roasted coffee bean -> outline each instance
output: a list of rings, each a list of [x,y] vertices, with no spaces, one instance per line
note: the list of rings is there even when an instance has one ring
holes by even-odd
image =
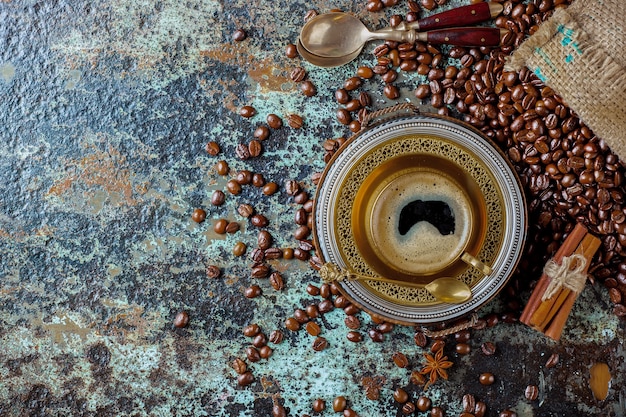
[[[463,411],[467,413],[473,413],[475,408],[476,403],[475,398],[473,395],[469,394],[465,394],[462,399],[462,403]]]
[[[301,67],[296,67],[291,70],[289,75],[291,80],[295,82],[299,82],[303,81],[306,77],[307,73],[305,69]]]
[[[294,114],[289,114],[287,117],[287,121],[290,127],[294,129],[299,129],[303,127],[304,123],[303,119],[300,115]]]
[[[300,328],[300,323],[294,317],[290,317],[285,320],[285,327],[289,330],[294,331],[298,331]]]
[[[558,363],[560,358],[558,353],[553,353],[548,359],[545,364],[545,367],[548,368],[552,368],[556,367]]]
[[[392,323],[388,322],[383,322],[379,324],[378,323],[377,330],[384,334],[389,333],[394,330],[394,326]]]
[[[373,71],[370,67],[366,66],[362,66],[357,69],[357,76],[364,79],[369,79],[373,77],[374,76],[374,72]]]
[[[256,323],[252,323],[252,324],[245,326],[242,331],[245,336],[248,337],[253,337],[259,334],[261,330],[260,326]]]
[[[414,334],[414,341],[416,345],[423,348],[427,345],[428,341],[426,336],[423,332],[419,331]]]
[[[348,92],[348,91],[343,88],[342,88],[335,90],[335,97],[336,101],[340,104],[345,104],[350,100],[350,96]]]
[[[263,194],[269,196],[275,194],[278,190],[278,185],[274,182],[267,182],[262,188],[262,190]]]
[[[325,401],[322,399],[318,398],[313,401],[312,406],[313,411],[317,413],[320,413],[325,410]]]
[[[538,396],[539,390],[537,386],[535,385],[528,385],[525,390],[525,396],[527,400],[532,401],[536,400]]]
[[[241,242],[237,242],[234,246],[232,251],[233,255],[239,257],[244,255],[247,249],[247,245],[245,243]]]
[[[206,269],[206,274],[208,278],[215,279],[220,277],[221,275],[221,270],[218,266],[214,265],[208,265]]]
[[[235,180],[233,179],[232,179],[227,181],[226,188],[229,193],[233,195],[237,195],[241,193],[242,189],[241,184]]]
[[[258,285],[254,284],[244,290],[244,294],[246,298],[255,298],[261,295],[262,291],[260,287]]]
[[[274,272],[270,274],[269,281],[271,286],[277,291],[281,291],[284,287],[284,281],[282,276],[283,275],[278,272]]]
[[[394,391],[393,396],[395,401],[402,404],[406,403],[408,401],[409,397],[408,393],[403,389],[402,388],[398,388]]]
[[[333,399],[332,405],[334,413],[335,412],[342,412],[346,409],[347,405],[347,399],[343,396],[338,396]]]
[[[253,186],[258,188],[263,187],[266,183],[264,176],[260,173],[254,173],[252,176],[251,182]]]
[[[246,106],[241,107],[239,111],[239,113],[242,117],[247,118],[253,117],[256,113],[256,109],[253,107],[249,105],[244,105]]]
[[[431,408],[432,404],[432,402],[429,398],[424,396],[420,396],[416,402],[416,406],[418,410],[423,412],[427,411]]]
[[[355,90],[361,86],[362,84],[362,79],[359,77],[349,77],[345,82],[343,88],[347,91],[351,91]]]
[[[207,215],[206,211],[200,208],[195,208],[197,209],[194,209],[191,216],[193,221],[197,223],[201,223],[206,219],[206,215]]]
[[[243,386],[247,386],[253,383],[254,381],[254,377],[252,373],[253,372],[247,371],[239,375],[237,379],[238,385]]]
[[[187,312],[185,311],[180,311],[176,316],[173,323],[174,327],[181,328],[187,327],[187,326],[189,322],[189,316]]]
[[[218,174],[224,176],[222,175],[227,175],[229,171],[229,167],[227,162],[223,160],[221,160],[217,162],[215,166]]]
[[[253,134],[253,136],[257,139],[261,141],[265,140],[269,137],[270,131],[268,127],[264,125],[259,125],[255,130]]]
[[[225,193],[220,190],[215,190],[212,195],[211,198],[211,204],[215,206],[219,206],[222,205],[225,201]]]
[[[416,407],[414,403],[410,402],[406,402],[403,406],[402,409],[402,413],[405,415],[410,415],[414,413],[415,413]]]
[[[384,341],[384,334],[379,331],[375,329],[370,329],[368,332],[368,336],[370,337],[373,342],[379,343]]]
[[[291,59],[296,58],[298,55],[296,45],[290,43],[286,45],[285,52],[286,56]]]
[[[209,155],[214,156],[218,155],[219,154],[221,149],[218,143],[214,141],[209,141],[206,145],[206,151]]]
[[[395,365],[400,368],[407,368],[409,364],[408,357],[407,359],[406,355],[400,352],[396,352],[392,354],[392,359]]]
[[[282,404],[276,403],[275,402],[272,408],[272,417],[287,417],[287,413],[286,410]]]
[[[252,343],[253,346],[257,348],[261,348],[267,344],[267,336],[263,333],[261,332],[254,336]]]
[[[273,247],[269,248],[264,251],[264,255],[265,259],[269,260],[278,259],[285,256],[284,255],[283,250],[280,249],[280,248]],[[289,258],[284,258],[287,259]]]
[[[321,332],[321,328],[316,322],[310,321],[306,324],[305,328],[308,334],[312,336],[318,336]]]
[[[430,417],[444,417],[445,414],[444,413],[443,409],[440,407],[432,407],[430,411]],[[429,0],[432,1],[434,0]]]
[[[235,30],[232,35],[232,39],[237,42],[240,42],[246,39],[247,38],[247,34],[245,30],[241,28],[240,28],[236,30]]]
[[[228,222],[228,223],[226,227],[225,232],[229,234],[233,234],[240,230],[240,226],[239,223],[235,222]]]
[[[486,413],[487,409],[486,405],[485,403],[481,401],[477,401],[475,407],[473,414],[474,412],[475,417],[484,417]]]
[[[314,341],[312,345],[313,350],[316,351],[321,351],[327,348],[328,344],[328,342],[325,338],[318,336]]]
[[[347,109],[343,108],[338,110],[337,109],[336,115],[337,119],[341,124],[345,125],[349,125],[352,121],[352,117],[350,113]]]
[[[258,279],[261,278],[265,278],[269,276],[270,272],[270,267],[266,264],[258,264],[260,265],[255,265],[251,270],[251,276]]]
[[[235,358],[231,364],[231,366],[235,371],[236,373],[241,375],[247,371],[247,366],[245,362],[241,359],[239,358]]]
[[[269,338],[269,342],[270,342],[274,344],[281,344],[284,339],[284,335],[282,331],[278,330],[274,330],[270,333]]]
[[[277,129],[281,128],[283,124],[282,120],[278,115],[274,114],[268,114],[266,118],[266,122],[268,123],[269,127],[273,129]]]
[[[343,417],[358,417],[358,413],[355,411],[349,408],[347,408],[343,410]]]
[[[229,222],[225,219],[222,218],[215,221],[213,228],[216,234],[225,234]]]
[[[291,248],[285,248],[282,250],[283,254],[283,258],[286,259],[293,259],[294,255],[294,250]]]
[[[259,140],[253,139],[255,140],[251,140],[248,144],[248,153],[249,157],[253,157],[251,158],[257,157],[262,153],[263,147],[263,146]]]
[[[273,351],[274,350],[270,347],[266,345],[265,345],[259,348],[259,354],[262,359],[267,359],[272,355]]]
[[[313,284],[308,284],[306,288],[306,292],[310,295],[312,296],[316,296],[320,295],[320,288]]]
[[[254,209],[250,204],[243,203],[238,206],[237,211],[240,216],[247,218],[253,215],[255,210]]]
[[[253,215],[250,218],[251,224],[256,227],[264,227],[268,225],[269,223],[268,219],[263,215],[258,213]]]
[[[488,372],[484,372],[486,373],[481,373],[479,376],[479,380],[480,384],[485,385],[490,385],[494,383],[495,381],[495,377],[492,373]]]
[[[460,355],[466,355],[470,353],[471,352],[471,348],[469,344],[465,343],[458,343],[457,345],[456,343],[455,349],[456,353]]]
[[[393,100],[399,98],[400,96],[400,92],[399,90],[395,85],[391,84],[386,84],[383,90],[384,93],[386,97]]]
[[[245,351],[246,355],[247,358],[249,362],[257,362],[261,360],[261,358],[258,349],[253,346],[248,346]]]
[[[494,355],[496,352],[496,346],[494,343],[490,342],[484,342],[481,346],[481,351],[482,351],[484,355],[489,356]]]
[[[504,410],[499,413],[499,417],[517,417],[517,413],[511,410]]]
[[[300,85],[301,92],[307,97],[312,97],[316,95],[317,94],[317,90],[315,86],[310,80],[305,80],[307,81],[303,81]]]

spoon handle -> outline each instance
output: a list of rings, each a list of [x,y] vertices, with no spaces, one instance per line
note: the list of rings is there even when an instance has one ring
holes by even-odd
[[[502,37],[506,34],[507,30],[496,28],[474,27],[468,27],[464,28],[453,28],[437,30],[426,32],[421,32],[417,34],[417,40],[424,41],[434,44],[446,44],[460,46],[496,46],[500,45]]]
[[[503,8],[502,4],[490,2],[479,3],[463,6],[432,15],[411,23],[407,24],[405,29],[414,29],[420,31],[439,29],[450,27],[467,26],[486,21],[498,15],[502,12]]]

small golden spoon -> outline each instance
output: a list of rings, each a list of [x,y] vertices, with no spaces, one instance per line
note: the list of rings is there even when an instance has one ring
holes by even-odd
[[[353,273],[342,269],[332,263],[325,263],[321,268],[319,272],[324,282],[343,281],[341,280],[352,281],[361,280],[370,281],[385,282],[415,288],[424,288],[435,297],[438,301],[455,304],[462,303],[468,300],[472,297],[471,288],[463,282],[451,277],[444,277],[438,278],[426,285],[422,285],[408,282],[400,281],[382,277],[371,277]]]

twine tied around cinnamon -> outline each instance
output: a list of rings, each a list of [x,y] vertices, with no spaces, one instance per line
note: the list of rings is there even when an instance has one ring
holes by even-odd
[[[583,291],[587,277],[585,270],[587,262],[586,258],[582,255],[573,253],[570,257],[563,257],[560,265],[551,259],[546,265],[543,272],[550,278],[550,282],[542,297],[542,301],[549,299],[555,295],[562,287],[570,290],[579,295]]]

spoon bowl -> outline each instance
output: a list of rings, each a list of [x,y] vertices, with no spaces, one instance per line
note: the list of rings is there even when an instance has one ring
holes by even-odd
[[[336,67],[344,65],[354,60],[361,52],[362,48],[357,50],[350,54],[338,57],[326,57],[317,55],[310,52],[304,47],[298,38],[296,45],[297,50],[301,57],[310,63],[319,67],[323,67],[328,68]]]
[[[333,57],[338,58],[360,53],[365,43],[371,40],[388,40],[413,43],[416,39],[416,32],[412,30],[401,31],[387,30],[371,32],[357,17],[341,11],[319,15],[309,20],[302,28],[299,39],[303,47],[312,54],[323,57]]]

